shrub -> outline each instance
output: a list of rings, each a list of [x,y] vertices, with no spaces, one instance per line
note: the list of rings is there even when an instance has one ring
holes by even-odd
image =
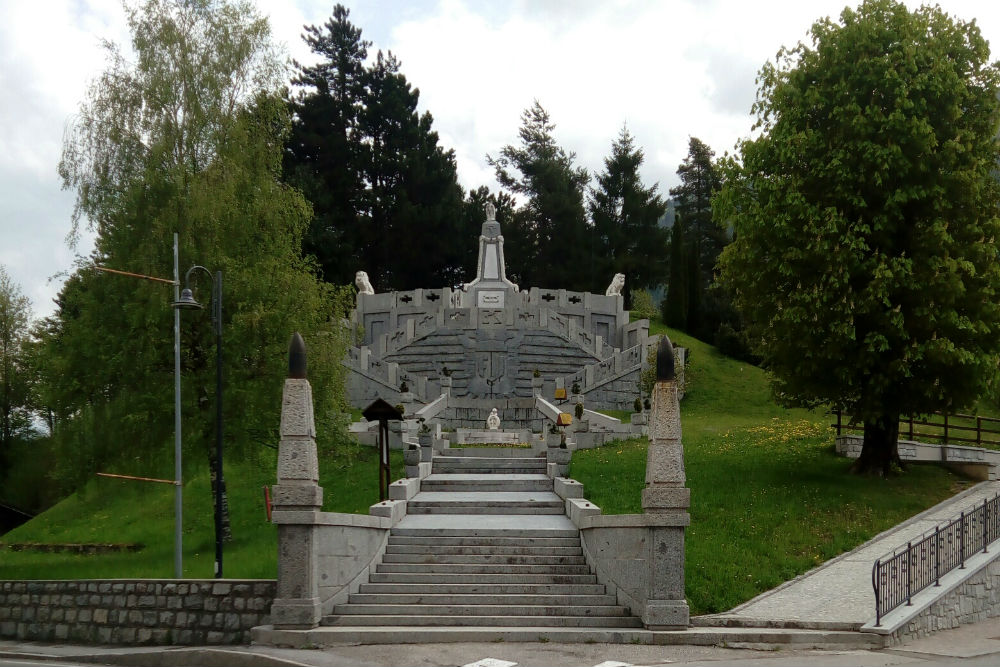
[[[645,289],[632,290],[632,304],[630,312],[634,319],[654,319],[659,313],[659,309],[658,304],[655,304],[651,292]]]

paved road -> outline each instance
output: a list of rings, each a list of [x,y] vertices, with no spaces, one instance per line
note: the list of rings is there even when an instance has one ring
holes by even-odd
[[[295,650],[258,647],[236,647],[227,649],[84,647],[0,641],[0,666],[39,666],[111,664],[144,667],[176,666],[225,667],[554,667],[656,667],[661,665],[700,666],[736,665],[758,667],[802,665],[816,667],[917,665],[921,666],[944,665],[994,666],[1000,664],[1000,619],[993,619],[980,624],[939,633],[898,648],[867,651],[769,651],[718,647],[579,644],[566,645],[537,643],[527,644],[473,643],[426,645],[343,646],[324,650]],[[29,655],[48,660],[28,660]]]

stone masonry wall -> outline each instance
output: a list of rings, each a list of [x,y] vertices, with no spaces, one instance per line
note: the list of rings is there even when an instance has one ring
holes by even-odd
[[[886,646],[898,645],[940,631],[981,622],[989,618],[1000,616],[1000,559],[994,559],[979,571],[894,632],[886,638]]]
[[[276,582],[272,580],[75,580],[71,581],[0,581],[0,638],[45,641],[64,641],[107,644],[141,644],[162,645],[249,644],[251,627],[269,623],[269,612],[276,593]]]

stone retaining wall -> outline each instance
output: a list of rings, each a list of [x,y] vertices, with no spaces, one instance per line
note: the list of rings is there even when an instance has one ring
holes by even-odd
[[[276,593],[276,582],[272,580],[72,580],[68,581],[0,581],[0,638],[43,641],[63,641],[108,644],[198,645],[213,644],[249,644],[251,627],[270,623],[269,612]]]
[[[886,637],[886,646],[902,644],[938,631],[955,628],[960,626],[979,623],[989,618],[1000,616],[1000,559],[994,559],[989,563]]]

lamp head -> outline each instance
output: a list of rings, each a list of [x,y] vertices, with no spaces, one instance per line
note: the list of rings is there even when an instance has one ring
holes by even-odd
[[[192,290],[189,288],[184,288],[181,292],[180,298],[175,302],[172,303],[172,307],[179,309],[186,309],[190,310],[195,309],[201,309],[204,307],[193,298]]]

